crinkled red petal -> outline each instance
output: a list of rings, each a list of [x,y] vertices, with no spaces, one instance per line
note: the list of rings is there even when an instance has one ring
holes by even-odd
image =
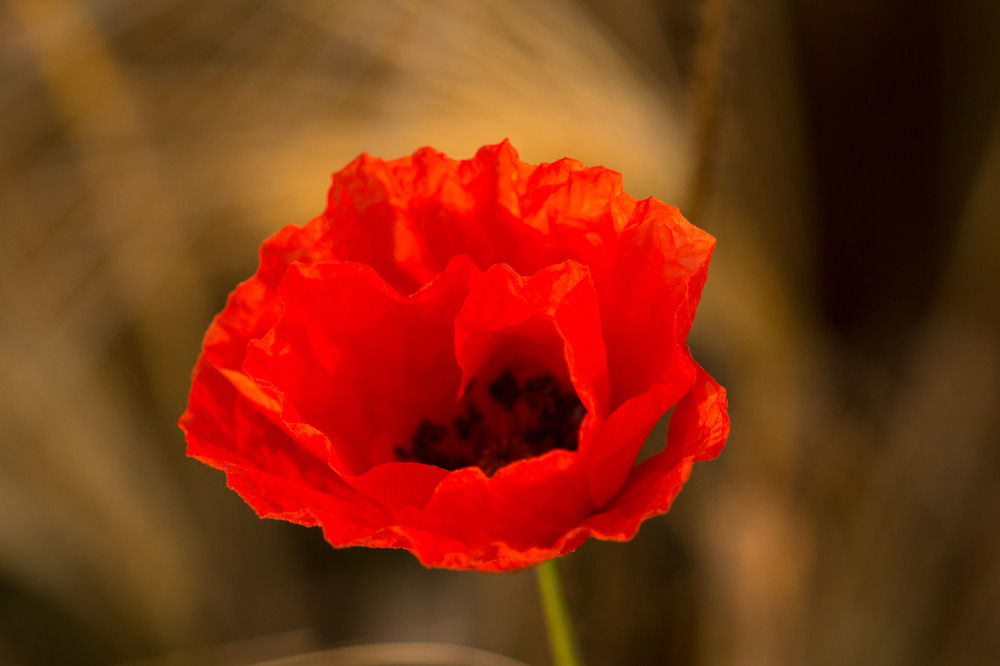
[[[680,350],[688,334],[701,293],[715,241],[711,236],[689,224],[675,209],[652,198],[639,203],[628,226],[623,230],[608,279],[597,283],[612,386],[611,405],[615,408],[633,396],[639,395],[655,384],[670,380],[680,364],[685,364],[685,355]]]
[[[567,369],[570,380],[595,426],[606,418],[609,393],[605,345],[601,336],[600,317],[594,286],[587,268],[573,261],[547,267],[524,279],[507,265],[496,265],[473,280],[468,297],[455,321],[455,344],[457,360],[463,371],[463,387],[476,375],[489,358],[496,356],[498,347],[511,338],[516,346],[512,351],[524,355],[526,345],[533,343],[543,349],[555,343],[552,356]]]
[[[598,271],[606,271],[619,232],[630,218],[636,200],[622,191],[620,174],[600,167],[587,168],[574,160],[566,159],[538,166],[521,163],[514,148],[507,142],[482,148],[472,160],[457,161],[427,147],[408,157],[387,161],[363,155],[335,175],[326,210],[314,223],[322,225],[324,242],[338,248],[339,258],[370,264],[401,293],[410,293],[442,269],[452,256],[468,254],[483,271],[500,262],[509,265],[522,275],[529,275],[549,265],[573,259]]]
[[[673,372],[641,394],[630,399],[616,409],[597,434],[593,446],[588,452],[586,463],[591,470],[590,480],[591,500],[595,506],[602,506],[617,493],[631,472],[639,452],[656,423],[690,388],[695,379],[696,366],[684,348],[679,350],[673,364]]]
[[[187,435],[189,455],[226,472],[229,485],[262,517],[279,518],[307,525],[319,524],[319,515],[333,518],[337,529],[345,539],[357,542],[367,537],[373,525],[383,524],[387,516],[382,508],[329,472],[325,457],[307,449],[276,425],[252,402],[242,395],[222,373],[203,356],[195,370],[195,380],[187,410],[179,423]]]
[[[451,473],[442,480],[428,503],[420,509],[414,508],[408,518],[414,528],[412,550],[426,565],[453,568],[523,568],[541,560],[527,561],[522,557],[504,564],[497,563],[500,548],[507,548],[508,552],[527,551],[551,546],[565,533],[567,526],[579,524],[592,511],[588,498],[585,474],[577,464],[574,452],[554,448],[544,455],[511,463],[489,478],[478,467],[464,468]],[[449,537],[442,541],[437,536]],[[422,534],[430,538],[417,538]]]
[[[282,317],[267,336],[250,344],[243,370],[281,395],[281,420],[295,432],[320,432],[330,441],[330,464],[335,471],[348,477],[362,474],[375,465],[396,460],[395,446],[408,441],[422,419],[450,415],[461,372],[454,358],[454,320],[465,299],[471,277],[479,271],[465,256],[456,257],[431,284],[410,296],[401,296],[368,265],[347,262],[292,265],[278,290],[285,307]]]
[[[691,389],[677,404],[670,418],[667,441],[664,450],[633,468],[619,493],[599,512],[588,518],[584,524],[590,535],[601,539],[628,540],[634,536],[644,519],[666,512],[689,475],[693,462],[714,458],[720,453],[729,433],[726,392],[708,373],[696,365],[697,377]]]

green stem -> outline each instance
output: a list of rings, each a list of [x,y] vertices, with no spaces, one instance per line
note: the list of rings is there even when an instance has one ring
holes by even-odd
[[[546,622],[549,641],[554,666],[583,666],[574,630],[563,592],[555,560],[547,560],[536,567],[538,587]]]

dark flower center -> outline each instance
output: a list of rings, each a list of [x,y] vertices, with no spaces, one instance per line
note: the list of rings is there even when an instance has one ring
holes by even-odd
[[[400,461],[416,461],[452,470],[477,465],[489,476],[500,468],[514,461],[542,454],[554,448],[576,450],[578,443],[578,430],[586,411],[574,389],[563,389],[552,374],[534,375],[521,382],[509,368],[495,376],[483,391],[476,379],[472,380],[458,406],[458,413],[449,424],[423,420],[413,434],[410,447],[397,446],[395,452]]]

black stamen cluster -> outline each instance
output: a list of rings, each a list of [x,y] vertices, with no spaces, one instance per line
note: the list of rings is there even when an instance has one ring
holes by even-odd
[[[501,434],[490,428],[482,411],[473,400],[467,397],[464,402],[465,413],[452,419],[451,427],[424,419],[412,437],[412,449],[396,446],[396,456],[403,461],[416,461],[434,465],[450,470],[476,465],[491,475],[499,468],[514,461],[544,453],[554,448],[574,450],[578,447],[578,428],[587,411],[574,390],[562,391],[553,375],[543,374],[528,379],[522,388],[510,370],[504,370],[488,387],[488,397],[510,416],[511,427]]]
[[[504,370],[499,377],[490,384],[489,388],[489,392],[494,401],[501,405],[506,411],[512,411],[518,398],[518,389],[517,382],[512,373],[508,370]]]
[[[553,375],[541,375],[528,380],[519,395],[538,416],[535,425],[526,429],[523,436],[527,441],[541,445],[549,444],[541,452],[554,448],[562,448],[575,451],[578,443],[578,428],[586,412],[575,391],[560,392]]]

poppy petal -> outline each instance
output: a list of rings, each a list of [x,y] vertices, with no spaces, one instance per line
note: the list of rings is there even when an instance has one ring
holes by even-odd
[[[429,285],[410,296],[401,296],[368,265],[349,262],[291,265],[278,291],[284,305],[283,315],[268,335],[249,344],[244,370],[261,384],[274,388],[282,397],[282,420],[298,432],[321,432],[330,440],[330,465],[344,476],[359,476],[375,465],[397,460],[393,450],[399,443],[408,439],[423,417],[450,413],[460,374],[453,352],[453,320],[463,304],[471,277],[478,271],[467,257],[459,256]]]
[[[491,478],[474,466],[452,472],[442,481],[425,507],[412,515],[418,527],[433,534],[445,534],[463,545],[461,549],[444,547],[435,537],[414,542],[414,553],[427,565],[454,568],[480,568],[484,564],[495,563],[484,568],[496,567],[500,544],[511,550],[530,550],[552,545],[565,533],[567,525],[579,524],[590,512],[584,473],[577,464],[573,452],[555,449],[540,457],[521,460],[502,468]],[[504,568],[522,568],[534,563],[519,557]]]
[[[714,458],[720,453],[729,433],[726,391],[706,372],[697,365],[697,378],[690,391],[680,400],[671,416],[665,449],[632,469],[620,493],[601,511],[588,518],[585,524],[594,536],[604,539],[627,540],[633,537],[642,521],[649,517],[666,512],[688,477],[694,462]]]
[[[715,242],[714,238],[689,224],[675,208],[652,198],[639,203],[630,222],[623,231],[616,248],[612,271],[607,282],[600,289],[603,331],[608,350],[609,371],[612,382],[611,404],[614,409],[630,397],[641,394],[654,384],[669,378],[686,355],[679,350],[687,337],[705,280],[708,265]]]
[[[600,329],[600,319],[594,286],[587,268],[575,262],[568,261],[545,269],[528,278],[523,278],[505,264],[496,265],[473,280],[466,302],[455,320],[455,344],[457,360],[463,371],[462,386],[466,386],[500,346],[514,346],[501,351],[525,356],[531,353],[525,348],[529,345],[537,346],[543,355],[566,367],[568,377],[592,420],[598,423],[606,418],[609,389],[608,385],[606,352]],[[561,368],[549,368],[560,374]]]
[[[181,426],[187,434],[189,455],[226,472],[229,485],[262,517],[278,518],[308,525],[317,524],[317,513],[338,517],[334,523],[353,540],[364,538],[369,525],[382,525],[386,519],[384,511],[330,472],[324,459],[305,449],[262,414],[251,401],[245,399],[217,369],[203,358],[196,369],[196,381]]]

